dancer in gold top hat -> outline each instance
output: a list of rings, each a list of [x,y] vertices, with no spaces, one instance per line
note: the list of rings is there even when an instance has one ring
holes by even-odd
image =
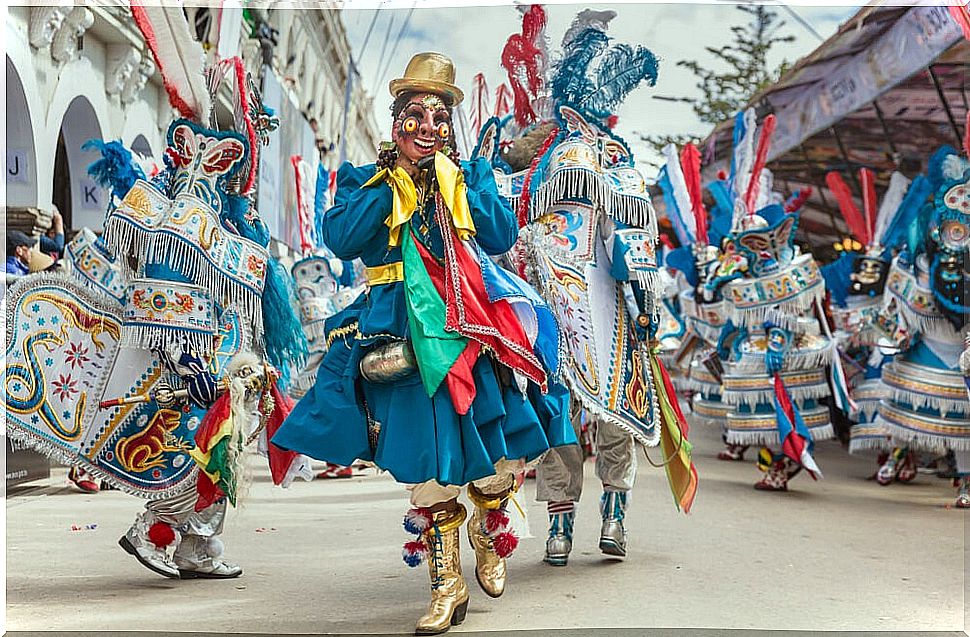
[[[329,346],[315,383],[275,436],[274,445],[345,466],[358,459],[372,462],[409,486],[412,509],[406,515],[403,528],[417,537],[405,545],[404,560],[410,567],[428,561],[432,603],[416,625],[415,634],[438,634],[464,621],[470,594],[460,566],[460,528],[466,523],[475,555],[475,578],[486,595],[498,598],[506,590],[506,559],[518,544],[506,512],[516,486],[515,472],[553,447],[577,443],[568,416],[569,392],[556,382],[560,333],[553,315],[523,280],[497,266],[487,255],[505,254],[518,239],[518,223],[506,200],[499,196],[490,164],[483,158],[470,162],[459,161],[452,124],[452,110],[463,98],[452,61],[440,53],[421,53],[410,60],[403,77],[390,82],[393,142],[382,142],[377,163],[360,167],[344,164],[339,170],[335,204],[323,219],[323,240],[339,259],[363,259],[369,291],[325,324]],[[466,484],[471,512],[457,501]],[[534,326],[527,331],[517,316],[534,316]]]

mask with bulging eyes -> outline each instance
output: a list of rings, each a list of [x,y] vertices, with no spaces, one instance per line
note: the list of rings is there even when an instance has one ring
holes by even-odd
[[[395,119],[392,135],[393,140],[402,155],[414,165],[421,159],[437,152],[449,153],[453,143],[452,119],[445,103],[438,95],[425,93],[413,95]]]
[[[970,273],[967,269],[968,262],[964,254],[956,255],[941,253],[934,260],[931,270],[931,283],[934,295],[939,304],[941,312],[948,321],[959,331],[964,326],[966,315],[970,310],[970,306],[967,302],[967,289],[970,285]]]
[[[884,260],[877,257],[860,255],[855,258],[853,271],[849,277],[851,282],[849,288],[849,293],[855,295],[876,296],[882,294],[888,273],[888,263]]]

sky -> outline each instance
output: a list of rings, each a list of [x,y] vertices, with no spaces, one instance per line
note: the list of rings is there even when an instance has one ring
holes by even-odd
[[[681,59],[715,62],[703,47],[727,44],[733,38],[729,27],[743,24],[749,17],[730,2],[714,4],[659,4],[599,3],[546,5],[548,24],[546,32],[551,55],[557,55],[562,36],[575,16],[582,8],[613,9],[617,14],[606,32],[618,42],[648,46],[660,60],[659,76],[655,87],[642,86],[629,95],[617,113],[620,122],[614,131],[626,140],[639,160],[659,160],[637,134],[706,134],[711,127],[700,122],[687,104],[658,100],[654,96],[699,96],[694,75],[675,65]],[[499,59],[508,36],[521,30],[520,12],[510,3],[504,6],[476,6],[414,9],[408,20],[409,8],[344,9],[343,17],[365,89],[375,97],[376,118],[383,134],[387,134],[390,100],[387,88],[388,81],[400,76],[412,54],[432,50],[446,54],[456,63],[456,84],[469,96],[474,74],[484,72],[490,93],[507,78]],[[850,6],[790,6],[806,26],[780,6],[777,11],[786,23],[778,34],[795,36],[794,42],[775,45],[768,62],[774,67],[785,59],[792,62],[813,51],[821,42],[816,34],[826,39],[858,9]]]

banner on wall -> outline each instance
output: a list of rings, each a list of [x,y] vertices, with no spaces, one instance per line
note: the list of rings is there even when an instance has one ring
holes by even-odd
[[[270,137],[270,142],[261,152],[258,184],[257,207],[260,215],[275,239],[298,251],[301,249],[301,228],[295,169],[291,161],[291,156],[300,155],[306,163],[306,172],[309,179],[316,175],[318,158],[314,133],[301,112],[295,97],[285,88],[271,69],[265,68],[263,76],[262,99],[275,112],[280,121],[280,126]],[[306,183],[310,193],[314,191],[314,183]]]

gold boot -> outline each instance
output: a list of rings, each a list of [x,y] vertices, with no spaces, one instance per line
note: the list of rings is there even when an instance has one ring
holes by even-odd
[[[459,504],[457,510],[433,512],[434,525],[425,532],[424,537],[429,549],[428,561],[431,580],[431,602],[425,615],[418,620],[415,630],[415,635],[434,635],[448,631],[451,626],[461,624],[465,617],[469,596],[467,587],[461,572],[459,538],[461,525],[467,517],[465,508]]]
[[[475,507],[468,524],[469,541],[474,549],[476,558],[476,578],[483,591],[492,598],[498,598],[504,593],[507,579],[507,569],[506,560],[496,552],[493,538],[486,531],[485,525],[486,517],[490,511],[504,510],[514,487],[500,495],[486,495],[470,484],[468,488],[468,494]]]

